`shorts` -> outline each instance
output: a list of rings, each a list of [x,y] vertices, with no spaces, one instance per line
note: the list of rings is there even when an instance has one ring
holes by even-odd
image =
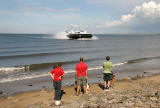
[[[86,86],[86,80],[87,82],[86,77],[87,76],[81,76],[77,78],[77,86],[81,86],[79,85],[83,84],[81,85]]]
[[[111,80],[112,76],[112,74],[110,73],[104,73],[103,79],[105,79],[103,80],[107,82]]]

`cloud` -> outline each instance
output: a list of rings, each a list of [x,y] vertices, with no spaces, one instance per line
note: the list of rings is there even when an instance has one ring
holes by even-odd
[[[146,1],[150,1],[148,0],[87,0],[89,4],[90,3],[96,5],[107,6],[117,8],[122,7],[126,8],[124,7],[129,8],[127,7],[135,5],[141,3],[142,3]]]
[[[51,17],[59,21],[67,21],[68,20],[69,21],[79,20],[83,17],[81,15],[72,13],[61,13],[63,14],[60,13],[58,14],[52,14]],[[73,20],[73,19],[74,19],[75,20]]]
[[[136,18],[143,19],[143,18],[148,19],[154,19],[152,20],[156,19],[160,19],[160,3],[158,4],[157,2],[157,5],[154,1],[150,1],[152,2],[144,3],[140,6],[136,6],[133,11],[133,13],[134,13]]]
[[[105,22],[105,25],[111,27],[118,26],[131,21],[133,18],[134,20],[135,15],[127,14],[129,15],[122,15],[120,20],[116,20],[111,22]]]
[[[121,15],[120,19],[118,20],[110,21],[106,21],[104,25],[105,26],[100,25],[96,27],[98,28],[102,27],[101,28],[105,27],[112,28],[116,28],[116,29],[118,28],[122,30],[123,27],[125,31],[125,28],[132,30],[137,28],[137,29],[145,31],[145,29],[148,30],[152,31],[154,29],[158,27],[160,27],[160,3],[157,3],[153,1],[149,1],[151,2],[145,2],[141,5],[139,6],[135,6],[135,7],[130,14],[125,15]]]
[[[130,12],[135,6],[140,5],[145,2],[149,2],[152,0],[85,0],[90,4],[95,5],[101,7],[102,7],[112,12],[113,14],[113,12],[117,14],[122,14]],[[156,2],[160,2],[160,0],[153,0]]]
[[[75,28],[79,28],[79,26],[75,24],[70,24],[70,26]]]
[[[78,10],[76,8],[72,8],[60,9],[56,9],[45,7],[24,7],[19,9],[21,10],[20,11],[27,12],[31,11],[29,12],[41,12],[39,11],[46,12],[64,12],[69,11],[67,12],[72,12]]]
[[[145,2],[149,2],[152,0],[87,0],[89,4],[90,3],[96,5],[108,6],[115,7],[116,8],[117,6],[117,8],[125,6],[124,9],[126,7],[127,8],[131,6],[133,6],[144,3]],[[157,2],[160,0],[155,0],[153,1]]]

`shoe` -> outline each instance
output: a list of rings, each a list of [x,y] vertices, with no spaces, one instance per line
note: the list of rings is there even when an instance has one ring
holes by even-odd
[[[110,91],[110,89],[109,88],[105,88],[104,91]]]
[[[56,100],[55,103],[55,105],[59,106],[61,103],[61,101],[60,100]]]

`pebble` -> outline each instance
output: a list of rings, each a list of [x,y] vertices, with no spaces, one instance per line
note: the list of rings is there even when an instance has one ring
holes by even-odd
[[[155,97],[150,97],[150,100],[152,101],[156,101],[159,100]]]
[[[14,98],[10,96],[9,98],[8,96],[8,99],[12,99]]]
[[[20,100],[17,99],[14,99],[13,102],[16,103]]]

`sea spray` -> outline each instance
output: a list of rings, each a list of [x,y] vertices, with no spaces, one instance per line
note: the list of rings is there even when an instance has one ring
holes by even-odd
[[[67,33],[63,32],[59,32],[53,36],[55,37],[53,38],[58,39],[70,39],[67,37]]]

